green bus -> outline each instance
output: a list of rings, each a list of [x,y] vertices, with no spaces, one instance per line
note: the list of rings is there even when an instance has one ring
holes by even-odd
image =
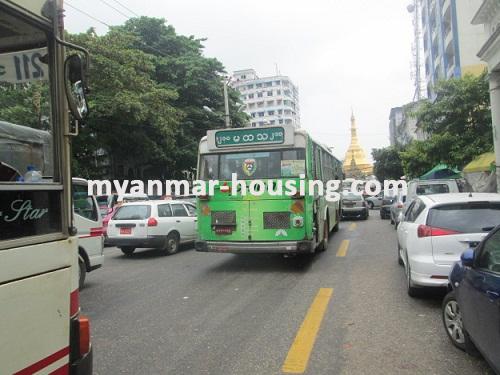
[[[238,128],[207,131],[207,136],[203,137],[199,146],[198,169],[198,181],[218,180],[220,185],[215,187],[212,195],[199,196],[197,204],[198,224],[198,239],[195,244],[196,250],[203,252],[240,253],[277,253],[288,254],[311,253],[327,249],[329,232],[338,230],[341,202],[327,200],[315,187],[309,195],[309,180],[321,180],[326,185],[327,180],[342,180],[342,163],[334,157],[328,148],[314,141],[306,131],[285,125],[256,128]],[[249,184],[258,179],[266,184],[259,195],[245,194],[241,186],[232,191],[232,177],[235,173],[238,180]],[[275,194],[278,184],[286,186],[287,181],[295,181],[297,188],[303,180],[306,189],[293,195],[287,194]],[[272,195],[268,188],[275,189]]]

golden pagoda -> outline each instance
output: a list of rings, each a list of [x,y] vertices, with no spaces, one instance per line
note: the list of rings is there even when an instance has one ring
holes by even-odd
[[[357,132],[355,118],[352,112],[351,119],[351,142],[349,147],[346,153],[343,164],[344,173],[347,178],[359,178],[367,176],[373,174],[373,167],[367,160],[364,151],[360,145],[357,136]]]

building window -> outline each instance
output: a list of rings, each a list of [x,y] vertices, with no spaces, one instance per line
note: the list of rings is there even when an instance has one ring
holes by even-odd
[[[280,105],[282,104],[282,100],[280,98],[278,101],[277,99],[277,104]]]
[[[268,97],[273,95],[273,91],[271,90],[269,91],[267,91],[267,95]]]
[[[257,97],[262,98],[263,97],[263,93],[262,92],[258,92],[260,93],[257,93]]]
[[[263,107],[264,106],[264,102],[262,101],[263,102],[258,102],[257,105],[259,107]]]
[[[265,113],[266,112],[259,112],[258,115],[260,117],[264,117]]]
[[[267,106],[273,106],[274,105],[274,101],[273,100],[271,101],[267,101]]]
[[[254,94],[252,93],[253,94],[248,94],[248,98],[251,99],[255,98],[254,97]]]
[[[256,113],[254,112],[252,112],[251,115],[251,117],[255,118],[256,117]]]
[[[275,125],[275,120],[270,120],[270,125]]]
[[[285,122],[287,124],[291,124],[292,122],[292,120],[290,119],[286,119]]]
[[[254,108],[255,107],[255,103],[249,103],[248,106],[248,108]]]
[[[259,126],[263,126],[264,124],[264,123],[262,120],[260,123],[259,121]]]
[[[283,119],[279,119],[279,124],[283,124]]]
[[[280,79],[279,81],[278,79],[276,82],[275,80],[275,85],[279,86],[281,83]]]
[[[277,90],[277,95],[281,95],[281,90]]]
[[[249,89],[253,89],[254,85],[252,84],[248,84],[250,85],[247,85],[248,90]]]
[[[281,110],[280,108],[278,111],[278,115],[279,113],[281,115],[283,112],[282,108]]]
[[[270,81],[271,82],[266,82],[265,85],[267,87],[272,87],[272,82]]]
[[[275,112],[274,110],[270,110],[269,112],[268,110],[268,115],[271,116],[272,116],[276,113]]]
[[[257,83],[256,86],[258,88],[262,87],[262,83]]]
[[[256,127],[256,122],[253,122],[251,123],[252,127]]]
[[[246,79],[246,75],[241,75],[241,79]]]

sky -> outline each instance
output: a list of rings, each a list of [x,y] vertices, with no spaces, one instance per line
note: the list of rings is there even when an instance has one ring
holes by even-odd
[[[331,147],[336,156],[343,159],[350,142],[350,118],[352,109],[357,120],[359,141],[371,161],[371,149],[389,146],[389,113],[392,108],[412,101],[414,89],[410,74],[411,66],[412,18],[406,8],[410,0],[229,0],[67,0],[65,26],[69,32],[83,32],[93,25],[101,35],[107,31],[108,27],[68,6],[73,5],[109,25],[121,24],[135,14],[164,18],[181,34],[207,39],[204,43],[206,56],[219,58],[230,74],[235,70],[253,68],[261,78],[276,74],[276,64],[282,75],[287,75],[298,86],[302,128],[311,133],[314,138]]]

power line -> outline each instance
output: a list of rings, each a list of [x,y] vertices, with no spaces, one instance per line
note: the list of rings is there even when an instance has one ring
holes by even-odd
[[[96,21],[100,23],[109,28],[110,27],[111,27],[110,25],[103,21],[82,10],[72,5],[66,0],[64,4],[79,12]]]
[[[140,17],[140,15],[129,8],[121,3],[120,1],[116,0],[111,0],[118,4],[123,8],[130,12],[131,13],[138,17]]]
[[[114,10],[118,13],[123,16],[128,20],[129,18],[129,16],[118,9],[104,0],[99,0],[110,8]]]

